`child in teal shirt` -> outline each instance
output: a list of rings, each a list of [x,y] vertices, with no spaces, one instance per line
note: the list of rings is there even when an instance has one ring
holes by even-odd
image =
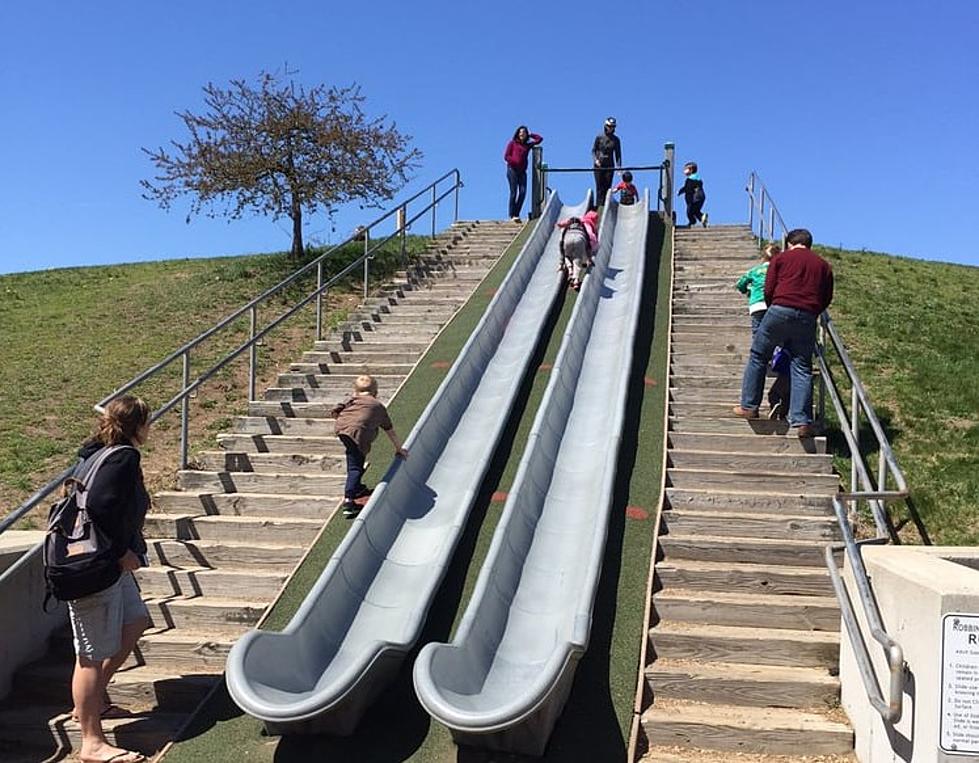
[[[771,242],[763,249],[763,261],[749,270],[739,278],[734,288],[748,296],[748,308],[751,319],[752,336],[753,338],[768,308],[764,297],[764,287],[770,260],[780,251],[779,246]]]

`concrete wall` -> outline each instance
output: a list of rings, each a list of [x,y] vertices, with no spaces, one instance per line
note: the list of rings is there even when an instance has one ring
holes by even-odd
[[[25,564],[0,582],[0,700],[10,692],[12,675],[24,665],[44,655],[51,632],[67,622],[66,606],[55,601],[49,604],[50,614],[42,611],[45,589],[41,556],[38,552]],[[0,577],[25,553],[43,539],[43,531],[9,531],[0,536]]]
[[[842,704],[855,729],[857,758],[862,763],[956,763],[979,762],[979,755],[949,754],[941,750],[939,744],[942,656],[942,617],[948,613],[979,615],[979,548],[921,547],[864,547],[863,556],[887,633],[901,645],[908,668],[903,715],[897,724],[886,724],[871,706],[845,628],[841,635],[840,675],[842,686]],[[890,675],[882,647],[870,636],[850,568],[847,564],[844,576],[884,697],[888,695]]]

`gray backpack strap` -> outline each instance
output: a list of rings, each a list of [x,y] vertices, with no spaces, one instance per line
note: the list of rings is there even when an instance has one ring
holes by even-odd
[[[86,509],[88,489],[94,480],[99,470],[107,458],[114,453],[124,449],[133,447],[128,445],[115,445],[104,447],[91,457],[93,462],[85,467],[79,481],[81,484],[81,488],[78,492],[76,499],[79,510]]]

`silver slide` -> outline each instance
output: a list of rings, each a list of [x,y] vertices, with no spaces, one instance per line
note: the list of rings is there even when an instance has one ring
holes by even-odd
[[[588,646],[595,593],[601,572],[644,274],[649,195],[647,191],[641,204],[618,206],[609,197],[600,229],[600,247],[594,271],[586,278],[573,312],[517,474],[469,604],[451,644],[429,644],[422,649],[414,665],[414,685],[424,709],[450,729],[457,743],[540,756],[569,695],[576,664]]]
[[[465,526],[475,496],[486,471],[559,290],[556,220],[562,216],[583,214],[591,196],[578,206],[562,208],[556,193],[551,195],[538,224],[451,369],[405,441],[411,456],[405,461],[395,460],[287,627],[281,633],[252,630],[234,645],[227,662],[227,685],[232,698],[247,713],[264,721],[270,733],[351,733],[368,705],[388,686],[420,634],[429,608]]]

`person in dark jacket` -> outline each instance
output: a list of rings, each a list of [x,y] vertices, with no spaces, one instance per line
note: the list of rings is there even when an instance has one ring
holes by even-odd
[[[110,679],[127,658],[149,623],[148,613],[132,573],[145,563],[146,545],[142,535],[142,527],[150,502],[141,471],[139,446],[146,441],[149,429],[150,408],[140,399],[126,394],[108,403],[93,436],[79,450],[83,465],[108,446],[125,446],[107,456],[88,489],[87,509],[91,520],[109,537],[113,554],[118,560],[118,577],[107,589],[67,602],[77,658],[71,688],[82,739],[79,759],[84,763],[96,763],[110,760],[114,763],[137,763],[146,759],[142,754],[115,747],[105,738],[101,718],[108,708],[105,692]]]
[[[788,417],[790,426],[796,429],[799,437],[812,437],[816,433],[811,414],[812,392],[812,356],[815,348],[817,320],[832,300],[834,282],[831,266],[811,250],[813,236],[807,229],[794,229],[786,237],[788,247],[771,261],[766,275],[764,295],[768,308],[753,339],[743,376],[740,404],[733,408],[734,415],[748,419],[756,418],[762,397],[767,368],[777,345],[790,353],[790,395]]]
[[[541,143],[543,139],[539,134],[530,133],[526,125],[521,125],[515,131],[512,139],[507,143],[504,154],[504,158],[507,168],[507,177],[510,191],[508,212],[509,218],[515,222],[520,222],[521,209],[526,195],[528,154],[531,148]]]
[[[688,226],[692,227],[699,222],[706,228],[708,224],[708,214],[702,211],[706,198],[703,182],[699,175],[698,166],[695,162],[688,162],[684,166],[685,183],[680,189],[677,195],[682,195],[685,199],[687,210]]]
[[[603,133],[597,136],[593,144],[592,153],[596,190],[595,207],[604,205],[606,195],[612,184],[614,172],[614,167],[621,166],[622,160],[620,139],[615,134],[617,124],[614,117],[608,117],[604,123]]]

